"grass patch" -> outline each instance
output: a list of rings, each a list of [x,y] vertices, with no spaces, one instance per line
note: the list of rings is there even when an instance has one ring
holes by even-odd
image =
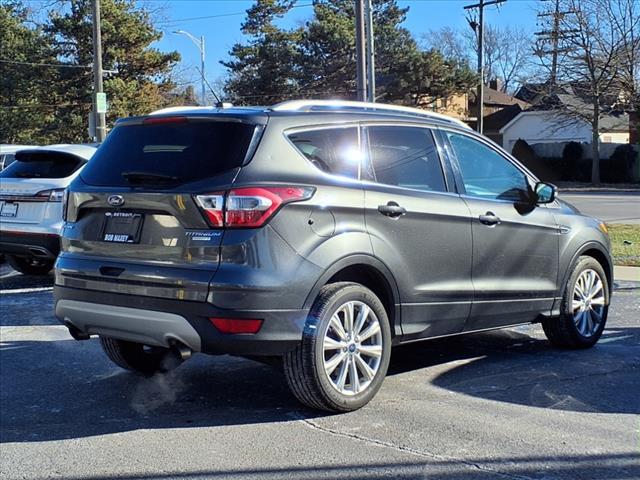
[[[616,265],[631,266],[640,266],[640,225],[622,224],[607,224],[611,240],[614,262]],[[631,243],[625,245],[625,241]]]

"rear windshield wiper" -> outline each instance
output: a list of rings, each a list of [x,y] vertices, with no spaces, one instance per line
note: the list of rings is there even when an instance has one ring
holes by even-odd
[[[121,175],[124,179],[130,183],[140,184],[145,183],[157,184],[176,183],[179,181],[178,177],[159,173],[152,172],[136,171],[126,171],[121,173]]]

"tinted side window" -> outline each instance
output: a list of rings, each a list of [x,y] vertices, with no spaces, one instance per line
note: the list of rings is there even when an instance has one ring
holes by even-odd
[[[526,176],[512,163],[495,151],[476,140],[465,135],[447,132],[448,137],[459,163],[466,191],[468,195],[490,199],[511,200],[521,200],[526,198],[529,188]]]
[[[369,155],[373,178],[379,183],[426,191],[446,191],[444,177],[436,145],[430,130],[416,127],[374,126],[368,127],[369,141]]]
[[[345,176],[357,179],[361,156],[358,143],[358,133],[356,127],[314,130],[294,133],[289,135],[289,138],[300,152],[317,168],[327,173]]]

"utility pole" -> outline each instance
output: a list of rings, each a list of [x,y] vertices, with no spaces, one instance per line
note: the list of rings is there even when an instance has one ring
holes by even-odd
[[[366,101],[367,93],[366,56],[365,33],[364,10],[364,0],[356,0],[355,5],[356,37],[356,52],[357,74],[356,78],[357,88],[357,101]]]
[[[102,50],[101,39],[100,0],[92,0],[92,7],[93,33],[93,73],[94,77],[93,112],[95,122],[96,138],[97,142],[103,142],[106,136],[106,124],[105,113],[99,106],[100,98],[104,97],[103,90]]]
[[[366,41],[367,59],[367,100],[372,103],[375,102],[375,90],[376,86],[375,77],[375,59],[374,42],[373,19],[373,12],[371,0],[365,0],[366,31],[367,43]]]
[[[477,95],[476,99],[477,105],[477,132],[483,133],[484,93],[484,8],[488,6],[500,4],[507,0],[493,0],[489,1],[479,0],[479,3],[471,5],[464,6],[464,10],[479,9],[478,22],[469,22],[471,26],[477,32],[478,44],[478,72],[480,77],[477,90]]]
[[[538,18],[552,17],[551,28],[548,30],[544,30],[534,33],[539,39],[536,46],[536,53],[541,57],[547,55],[551,55],[551,69],[549,79],[550,86],[555,86],[557,82],[558,58],[560,53],[565,53],[571,50],[566,48],[561,48],[560,43],[561,40],[574,36],[580,31],[575,29],[562,30],[561,25],[561,21],[565,15],[576,13],[574,10],[560,11],[560,0],[553,0],[555,4],[554,11],[539,13]],[[551,50],[544,50],[544,44],[551,41]]]
[[[205,45],[204,36],[200,36],[200,41],[201,49],[200,47],[201,59],[201,98],[202,106],[206,106],[206,93],[205,84],[206,80],[205,73]]]
[[[171,33],[187,36],[186,37],[188,38],[197,46],[200,52],[201,68],[200,66],[201,82],[201,105],[206,107],[206,91],[205,84],[206,86],[205,67],[205,39],[203,35],[199,39],[190,33],[186,31],[182,30],[178,30]]]

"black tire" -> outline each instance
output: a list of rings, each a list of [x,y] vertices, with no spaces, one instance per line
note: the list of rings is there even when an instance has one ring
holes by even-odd
[[[103,349],[110,360],[121,368],[132,371],[146,376],[150,376],[156,373],[166,372],[175,368],[180,365],[182,361],[178,353],[167,348],[159,347],[148,347],[142,344],[127,341],[104,336],[100,336],[100,342]]]
[[[6,255],[6,260],[13,269],[25,275],[48,275],[53,268],[54,264],[54,260],[42,259],[34,257],[20,257],[12,255]]]
[[[560,317],[544,319],[542,325],[545,334],[550,342],[557,347],[569,349],[579,349],[591,347],[600,339],[606,324],[610,300],[608,280],[600,263],[591,256],[581,256],[577,261],[568,279],[564,292],[560,309]],[[598,275],[603,287],[604,305],[601,315],[601,320],[596,329],[589,335],[583,335],[580,331],[574,320],[573,302],[576,283],[583,272],[589,270],[595,271]]]
[[[367,404],[376,394],[385,378],[389,363],[392,341],[388,317],[382,302],[372,291],[357,283],[341,282],[325,286],[320,292],[308,316],[301,344],[294,350],[283,357],[284,372],[289,387],[296,398],[308,407],[334,412],[346,412],[356,410]],[[323,346],[325,335],[328,331],[331,318],[340,307],[352,301],[364,304],[376,315],[370,321],[379,323],[380,329],[377,338],[381,340],[382,351],[379,357],[379,362],[375,374],[362,391],[344,395],[332,383],[331,374],[326,374],[324,365],[326,352]],[[344,355],[360,355],[359,350],[344,349]],[[362,370],[355,367],[357,378]],[[366,346],[363,340],[359,345],[363,350]],[[353,373],[349,373],[349,378],[353,377]]]

